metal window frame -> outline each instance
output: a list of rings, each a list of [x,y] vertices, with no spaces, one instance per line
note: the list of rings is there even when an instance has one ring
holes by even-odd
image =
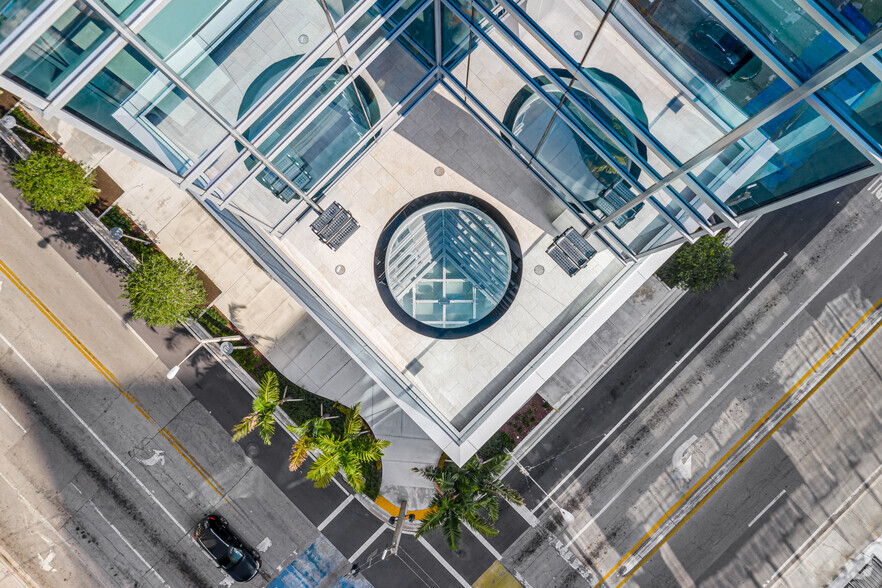
[[[416,11],[393,29],[386,38],[369,52],[358,64],[355,68],[349,68],[345,83],[340,83],[319,102],[314,106],[312,110],[283,136],[275,147],[267,153],[266,157],[271,160],[278,156],[296,136],[323,112],[325,108],[345,90],[348,84],[353,83],[356,77],[372,63],[416,19],[432,0],[426,0]],[[318,84],[312,83],[309,88],[304,90],[299,97],[283,109],[272,124],[267,126],[254,140],[253,144],[258,145],[287,120],[289,116],[310,97],[314,90],[320,88],[323,81]],[[342,58],[344,62],[356,52],[364,44],[363,42],[348,49]],[[397,6],[409,0],[400,0],[396,5]],[[328,71],[328,78],[333,71]],[[384,23],[380,22],[377,29]]]
[[[0,72],[5,72],[18,59],[70,8],[75,4],[75,0],[47,0],[25,19],[0,46]],[[68,75],[77,74],[75,70]]]
[[[609,155],[596,139],[586,132],[565,108],[558,108],[560,101],[553,100],[519,65],[480,28],[469,22],[466,16],[459,8],[447,0],[442,0],[470,29],[483,40],[488,47],[524,81],[559,117],[609,165],[623,178],[637,190],[639,195],[620,208],[600,222],[605,225],[629,210],[642,201],[649,200],[651,206],[682,234],[688,238],[693,238],[678,219],[649,194],[644,194],[641,182],[614,158]],[[660,175],[646,163],[641,162],[639,155],[616,134],[608,132],[605,124],[595,114],[584,108],[578,100],[569,94],[568,89],[555,83],[559,90],[614,144],[625,152],[633,156],[639,166],[654,179],[661,179]],[[549,79],[557,77],[536,57],[528,53],[526,47],[517,47],[509,35],[502,35]],[[691,206],[683,202],[676,191],[671,190],[687,214],[701,226],[706,224],[702,219],[693,217]],[[455,79],[454,73],[444,69],[445,75]]]
[[[226,206],[246,182],[257,175],[264,166],[282,179],[286,180],[286,184],[293,187],[292,183],[274,168],[266,164],[277,157],[297,135],[320,115],[326,107],[352,84],[355,78],[375,60],[429,5],[433,0],[427,0],[420,6],[414,8],[415,12],[392,30],[384,41],[376,46],[355,69],[351,69],[341,82],[315,105],[312,110],[281,138],[276,146],[264,156],[258,157],[263,166],[259,165],[230,191],[224,196],[222,208]],[[258,144],[276,129],[326,81],[339,67],[336,60],[291,103],[279,113],[273,123],[269,125],[252,141],[248,142],[244,138],[238,141],[245,141],[256,149]],[[216,176],[207,189],[209,191],[226,177],[239,164],[251,154],[242,154],[220,174]],[[312,198],[325,176],[322,176],[309,191],[303,191],[295,187],[295,191],[301,198],[310,200],[309,205],[316,210],[318,206]],[[347,48],[347,53],[357,51],[363,44],[364,40]],[[415,88],[425,83],[426,75],[417,84]],[[406,0],[400,0],[392,8],[402,5]],[[383,23],[377,23],[377,30]],[[339,60],[345,59],[345,54]]]
[[[461,105],[465,109],[502,145],[514,154],[539,180],[554,195],[585,225],[582,234],[595,234],[601,227],[611,240],[616,243],[618,247],[610,247],[608,241],[604,240],[605,245],[609,248],[624,262],[633,261],[637,259],[630,249],[612,230],[605,226],[599,226],[600,221],[595,214],[591,211],[539,161],[535,159],[527,163],[508,142],[503,139],[503,134],[512,141],[517,141],[509,129],[500,123],[486,108],[481,101],[475,99],[471,92],[464,88],[461,82],[453,76],[445,74],[441,83]],[[484,114],[497,128],[491,128],[486,120],[475,113],[471,104],[465,98],[470,96],[474,104],[479,106]],[[454,82],[457,88],[466,92],[463,96],[458,95],[454,89],[449,86],[448,81]],[[582,216],[587,216],[589,220],[584,220]],[[569,200],[565,195],[569,195]]]
[[[418,105],[438,82],[435,77],[435,68],[427,72],[417,85],[378,121],[374,128],[380,129],[375,133],[367,134],[348,150],[344,156],[321,177],[316,181],[310,197],[314,197],[329,188],[323,184],[345,167],[351,169],[359,158],[353,159],[355,155],[370,142],[378,142],[396,127],[403,119],[409,111]],[[273,226],[271,231],[274,236],[281,238],[293,227],[299,214],[292,210]],[[294,222],[290,221],[295,218]]]

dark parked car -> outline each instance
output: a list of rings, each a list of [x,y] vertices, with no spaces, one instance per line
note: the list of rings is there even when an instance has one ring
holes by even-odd
[[[697,25],[692,32],[689,39],[691,44],[701,55],[728,75],[743,81],[751,79],[757,75],[762,67],[762,61],[755,55],[736,37],[715,20],[705,20]]]
[[[193,533],[193,537],[197,542],[214,560],[219,567],[223,568],[230,577],[239,582],[246,582],[250,580],[258,573],[260,566],[260,556],[258,552],[250,548],[230,529],[227,521],[221,516],[214,514],[206,517],[197,525]]]

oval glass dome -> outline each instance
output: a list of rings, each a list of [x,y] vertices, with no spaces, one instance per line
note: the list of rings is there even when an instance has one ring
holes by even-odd
[[[471,206],[456,202],[443,202],[426,206],[408,217],[394,232],[386,249],[385,266],[386,283],[398,305],[413,319],[435,328],[452,329],[466,326],[482,319],[495,309],[504,298],[512,275],[512,255],[506,238],[499,226],[485,213]]]

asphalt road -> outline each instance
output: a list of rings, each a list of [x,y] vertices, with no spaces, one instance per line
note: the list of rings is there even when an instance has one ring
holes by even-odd
[[[279,427],[270,446],[265,446],[254,434],[238,443],[246,463],[254,465],[274,487],[260,491],[280,494],[316,533],[315,527],[324,524],[323,533],[331,542],[337,553],[325,563],[338,568],[321,570],[331,586],[349,559],[363,563],[374,548],[366,548],[374,542],[385,547],[391,540],[391,527],[366,510],[357,500],[352,500],[344,481],[319,490],[306,477],[306,466],[295,473],[288,470],[287,461],[292,439]],[[156,369],[163,372],[180,361],[198,344],[185,329],[149,328],[141,321],[132,321],[127,315],[125,302],[120,299],[119,273],[124,270],[123,265],[75,216],[55,213],[35,213],[17,197],[4,171],[0,171],[0,191],[42,238],[34,237],[37,248],[54,250],[90,286],[106,306],[125,322],[156,355]],[[420,543],[406,537],[407,549],[387,561],[376,562],[361,575],[377,587],[397,585],[418,586],[454,586],[473,582],[496,560],[487,548],[468,534],[460,552],[454,553],[439,543],[434,553]],[[213,426],[228,432],[251,410],[251,397],[207,351],[200,351],[183,364],[176,378],[204,410],[194,426]],[[283,561],[270,558],[272,565],[264,574],[261,585],[266,585],[288,566],[310,566],[301,557],[303,546],[283,540],[286,536],[266,520],[272,520],[271,509],[256,515],[259,524],[249,531],[254,543],[267,536],[276,547],[272,549]],[[107,563],[108,545],[94,545],[85,552],[100,568]],[[0,202],[0,223],[17,223],[20,230],[28,231],[5,203]],[[46,321],[34,320],[35,338],[45,328],[51,334],[54,328]],[[178,554],[175,546],[169,545],[162,556],[173,560]],[[197,550],[194,562],[217,574],[210,562],[199,560]],[[211,447],[211,453],[222,459],[224,445]],[[21,239],[21,254],[27,255],[28,239]],[[373,536],[382,526],[388,530],[372,540]],[[527,527],[521,521],[513,527],[522,531]],[[172,585],[199,585],[198,581]],[[439,558],[447,560],[449,568],[440,563]],[[204,505],[198,505],[193,512],[204,510]],[[268,501],[267,509],[276,508]]]
[[[786,253],[792,259],[815,237],[861,188],[863,184],[856,184],[837,191],[763,216],[733,248],[733,260],[736,270],[736,279],[711,292],[700,295],[686,294],[648,330],[568,414],[521,460],[542,488],[553,489],[566,474],[576,475],[591,464],[589,460],[573,471],[582,459],[678,361],[688,350],[692,348],[750,287]],[[543,493],[515,469],[505,479],[524,496],[529,507],[543,500]],[[724,321],[713,332],[720,332],[730,321]],[[675,370],[665,381],[670,383],[679,372]],[[607,446],[614,440],[612,435],[601,447]],[[665,386],[664,382],[655,393],[660,393]]]
[[[882,375],[878,367],[882,358],[882,335],[877,332],[831,376],[779,431],[770,438],[669,540],[666,556],[654,556],[634,575],[634,586],[676,586],[671,576],[684,575],[700,586],[765,585],[773,575],[854,491],[861,489],[882,463],[882,411],[879,406],[879,391],[882,387]],[[811,312],[818,316],[849,290],[858,290],[869,299],[882,299],[882,262],[878,256],[882,243],[879,237],[818,299]],[[876,500],[874,508],[864,510],[853,519],[858,530],[850,529],[848,520],[839,525],[841,558],[860,551],[878,535],[882,521],[882,505]],[[829,568],[835,573],[842,561],[837,557]]]
[[[595,574],[591,585],[622,564],[616,563],[687,489],[770,405],[804,367],[817,359],[875,299],[877,268],[874,258],[880,243],[868,243],[861,258],[852,261],[827,290],[815,291],[878,226],[878,202],[866,193],[852,203],[858,186],[761,219],[734,247],[739,280],[718,291],[702,296],[687,295],[650,329],[523,460],[544,489],[554,488],[602,438],[677,362],[741,296],[747,295],[740,308],[711,333],[700,349],[679,367],[634,416],[600,446],[592,458],[578,468],[555,496],[577,519],[569,525],[548,504],[539,509],[540,527],[518,540],[505,554],[505,563],[535,583],[554,573],[568,575],[561,586],[576,580],[569,571],[573,560],[569,550]],[[691,435],[696,437],[685,479],[671,465],[678,446],[690,443]],[[543,496],[515,470],[506,479],[527,495],[527,505],[536,505]],[[653,568],[660,586],[691,574],[674,564]],[[787,257],[762,283],[747,291],[786,251]],[[542,543],[544,538],[558,542],[560,557]],[[813,296],[814,300],[802,309],[799,304]],[[778,335],[771,334],[786,323],[788,327]],[[756,503],[767,497],[759,492]]]

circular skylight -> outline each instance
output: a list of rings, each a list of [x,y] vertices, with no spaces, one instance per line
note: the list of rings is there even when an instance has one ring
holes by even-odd
[[[512,276],[512,253],[507,239],[501,228],[483,211],[461,202],[441,202],[420,208],[405,218],[392,234],[385,251],[385,282],[395,301],[408,316],[425,325],[439,329],[453,329],[465,327],[483,319],[499,306],[509,289]]]

